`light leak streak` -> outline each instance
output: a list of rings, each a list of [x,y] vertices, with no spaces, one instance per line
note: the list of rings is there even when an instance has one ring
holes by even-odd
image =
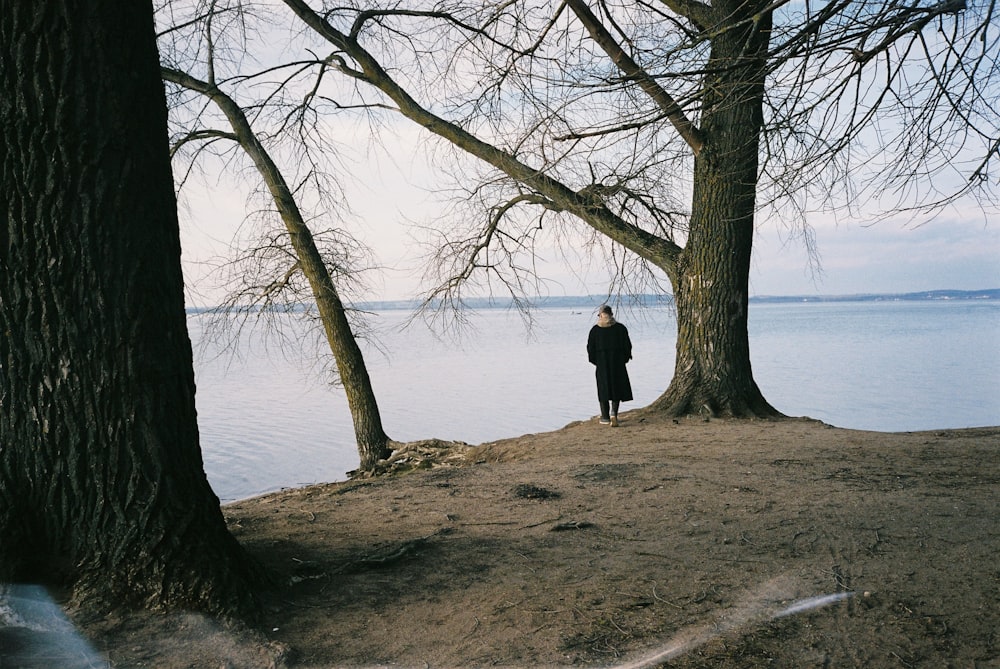
[[[802,613],[829,605],[853,596],[854,592],[841,592],[798,599],[783,608],[776,607],[776,600],[785,599],[776,594],[777,585],[773,581],[766,584],[740,604],[722,613],[716,622],[683,630],[665,644],[645,655],[624,664],[613,665],[607,669],[645,669],[679,657],[716,638],[726,635],[737,635],[743,630],[752,626],[758,626],[768,621]]]

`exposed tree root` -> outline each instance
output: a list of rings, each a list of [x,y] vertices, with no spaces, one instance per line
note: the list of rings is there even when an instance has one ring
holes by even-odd
[[[427,469],[445,466],[452,466],[464,460],[466,453],[471,447],[468,443],[457,441],[447,441],[433,438],[410,442],[390,442],[391,454],[388,458],[378,461],[372,469],[359,469],[347,473],[350,478],[356,479],[398,474],[416,469]]]
[[[707,384],[701,383],[696,379],[679,380],[675,377],[669,388],[660,397],[650,404],[649,409],[654,412],[661,412],[671,417],[698,416],[704,418],[744,418],[773,419],[786,417],[782,413],[768,403],[755,384],[751,383],[751,387],[740,392],[711,392]]]

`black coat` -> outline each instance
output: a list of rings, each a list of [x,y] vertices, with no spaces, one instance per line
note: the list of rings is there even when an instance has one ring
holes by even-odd
[[[587,347],[589,361],[596,366],[596,377],[599,400],[624,401],[633,400],[632,391],[626,365],[632,356],[632,347],[627,328],[620,323],[616,322],[606,328],[596,324],[590,330]]]

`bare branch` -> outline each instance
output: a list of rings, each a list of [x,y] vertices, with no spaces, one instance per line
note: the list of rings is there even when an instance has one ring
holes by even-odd
[[[667,6],[677,13],[685,17],[700,31],[705,31],[715,23],[713,10],[711,6],[698,0],[660,0]]]
[[[203,129],[190,132],[175,141],[171,144],[170,153],[171,159],[187,144],[193,142],[201,142],[211,139],[225,139],[238,143],[238,139],[234,133],[208,129]]]
[[[673,242],[656,237],[614,215],[599,199],[588,193],[574,191],[561,182],[526,164],[513,155],[482,140],[457,125],[442,118],[421,105],[390,76],[369,52],[318,15],[301,0],[284,0],[287,5],[311,27],[335,46],[351,56],[358,68],[350,68],[357,76],[378,89],[395,102],[403,115],[498,169],[543,196],[557,208],[573,213],[628,248],[632,249],[644,257],[656,257],[666,268],[673,265],[681,249]]]
[[[694,125],[674,99],[641,67],[622,49],[589,8],[584,0],[566,0],[566,4],[570,7],[594,39],[629,79],[636,81],[643,90],[653,99],[696,155],[701,151],[704,141],[698,128]]]

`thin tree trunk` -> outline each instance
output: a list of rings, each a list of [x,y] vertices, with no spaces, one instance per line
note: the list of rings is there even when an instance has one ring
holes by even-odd
[[[179,234],[166,139],[166,112],[149,3],[102,0],[54,0],[39,3],[5,2],[0,5],[0,208],[5,217],[0,230],[0,579],[73,584],[75,601],[101,610],[126,605],[246,613],[255,607],[252,586],[256,571],[225,525],[220,506],[204,475],[195,412],[193,363],[183,303]]]
[[[351,329],[342,300],[290,189],[279,169],[257,137],[243,111],[235,101],[214,85],[169,68],[162,68],[163,77],[169,81],[206,95],[222,110],[234,131],[236,140],[251,158],[269,190],[284,224],[304,275],[309,282],[324,328],[327,341],[335,360],[340,378],[346,393],[353,420],[361,470],[373,470],[378,461],[391,455],[390,440],[383,428],[379,409],[363,354]]]

